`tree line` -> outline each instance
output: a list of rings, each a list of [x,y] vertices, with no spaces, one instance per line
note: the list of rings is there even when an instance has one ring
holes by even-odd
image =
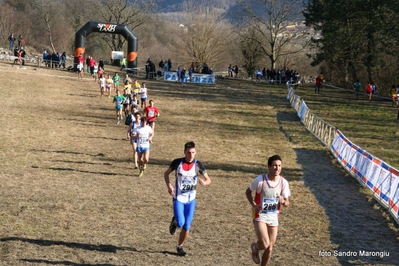
[[[298,69],[301,75],[316,75],[322,72],[329,82],[342,86],[350,87],[357,78],[365,83],[371,80],[381,88],[387,88],[391,85],[397,83],[399,56],[398,36],[399,22],[395,17],[399,8],[394,1],[382,0],[337,0],[333,1],[319,0],[310,0],[304,5],[301,0],[233,0],[229,1],[193,0],[184,0],[179,7],[182,12],[158,13],[157,6],[158,0],[57,0],[0,0],[0,36],[4,43],[3,47],[7,47],[7,38],[10,33],[22,34],[27,44],[40,52],[44,50],[73,53],[75,33],[88,21],[110,22],[120,24],[126,24],[139,37],[139,66],[150,58],[155,62],[171,58],[176,66],[188,67],[193,62],[199,69],[205,63],[216,71],[226,71],[229,64],[239,65],[241,70],[246,70],[242,75],[252,75],[257,68],[280,69],[284,67],[291,69]],[[86,53],[96,57],[106,58],[113,51],[125,51],[126,41],[121,35],[96,33],[88,36],[86,40]],[[302,20],[306,22],[307,30],[289,31],[288,26],[301,24]]]
[[[399,85],[399,37],[399,21],[398,16],[399,6],[397,1],[379,0],[336,0],[332,1],[320,0],[309,0],[304,10],[306,25],[313,28],[321,33],[321,38],[312,38],[312,51],[309,55],[312,60],[311,64],[322,66],[330,80],[339,85],[348,86],[358,79],[364,84],[368,82],[374,82],[387,95],[391,85]]]

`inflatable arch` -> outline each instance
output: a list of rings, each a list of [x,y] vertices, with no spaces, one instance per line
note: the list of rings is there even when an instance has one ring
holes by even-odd
[[[108,33],[115,34],[119,34],[123,35],[128,42],[128,49],[126,58],[127,60],[127,68],[137,68],[137,61],[138,39],[134,34],[126,25],[122,24],[117,24],[97,22],[87,22],[82,28],[75,33],[75,40],[74,63],[74,69],[76,70],[78,62],[78,58],[80,54],[84,55],[85,51],[84,44],[85,46],[85,38],[93,32]]]

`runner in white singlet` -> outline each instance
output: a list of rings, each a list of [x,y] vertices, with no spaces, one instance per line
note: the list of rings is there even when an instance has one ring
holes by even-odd
[[[281,171],[281,157],[278,155],[274,155],[268,159],[268,174],[264,174],[256,177],[247,189],[245,193],[247,198],[253,209],[254,227],[258,240],[251,245],[252,259],[257,264],[261,263],[262,266],[267,265],[271,258],[273,247],[277,237],[279,221],[278,221],[281,205],[288,207],[289,205],[289,198],[291,195],[288,182],[280,175]],[[259,255],[259,250],[264,250],[261,261]],[[253,198],[252,192],[255,191],[255,198]]]

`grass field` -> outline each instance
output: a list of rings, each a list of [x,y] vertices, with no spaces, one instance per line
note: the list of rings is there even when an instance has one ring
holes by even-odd
[[[251,209],[243,193],[253,178],[266,171],[266,160],[270,155],[279,154],[283,159],[283,174],[290,183],[292,195],[290,208],[283,209],[280,219],[279,233],[271,265],[396,265],[399,260],[398,228],[386,213],[377,205],[368,192],[342,171],[326,149],[302,126],[286,98],[287,89],[283,86],[271,86],[238,80],[219,79],[215,85],[183,85],[154,80],[147,82],[150,97],[162,113],[158,119],[148,169],[142,178],[137,177],[138,171],[133,169],[131,147],[125,139],[127,127],[115,124],[114,106],[109,98],[99,98],[99,86],[88,76],[79,81],[75,73],[39,68],[18,69],[5,62],[0,62],[1,89],[0,108],[2,115],[0,119],[1,136],[0,143],[0,265],[237,265],[252,265],[249,246],[255,238],[250,215]],[[172,212],[171,200],[163,180],[163,173],[173,159],[183,156],[183,144],[191,139],[197,143],[197,158],[204,163],[212,180],[211,186],[198,188],[197,209],[190,236],[184,247],[190,256],[184,258],[176,256],[175,247],[178,238],[167,233]],[[389,256],[321,256],[330,252],[362,251],[388,252]],[[325,112],[325,108],[318,109],[317,101],[324,105],[324,95],[309,98],[309,108],[313,111]],[[370,144],[374,145],[372,133],[363,132],[354,142],[370,136]],[[326,120],[334,125],[340,121],[335,114],[332,121]]]

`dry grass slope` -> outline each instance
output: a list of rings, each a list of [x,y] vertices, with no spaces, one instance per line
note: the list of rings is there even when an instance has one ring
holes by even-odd
[[[248,247],[254,239],[249,206],[245,198],[244,191],[253,178],[265,171],[266,158],[276,153],[281,155],[284,161],[283,175],[289,180],[293,196],[291,207],[282,211],[280,231],[271,265],[396,265],[399,260],[397,230],[393,223],[358,184],[340,170],[326,151],[303,127],[286,100],[286,89],[282,87],[220,79],[217,84],[211,86],[171,84],[160,81],[148,81],[149,98],[154,100],[161,113],[158,121],[148,169],[142,178],[138,178],[131,161],[131,148],[125,138],[126,126],[115,126],[114,108],[109,98],[100,99],[98,85],[89,77],[79,81],[75,73],[29,67],[25,69],[12,68],[7,62],[0,62],[0,71],[2,95],[0,99],[1,118],[0,159],[0,265],[252,265]],[[163,173],[172,159],[182,156],[183,144],[192,139],[198,144],[198,158],[206,165],[213,182],[210,187],[198,187],[198,206],[191,234],[186,244],[188,258],[177,257],[175,253],[176,236],[169,236],[168,229],[171,213],[171,200],[163,180]],[[383,258],[354,256],[319,256],[319,251],[363,251],[387,251],[390,255]]]

